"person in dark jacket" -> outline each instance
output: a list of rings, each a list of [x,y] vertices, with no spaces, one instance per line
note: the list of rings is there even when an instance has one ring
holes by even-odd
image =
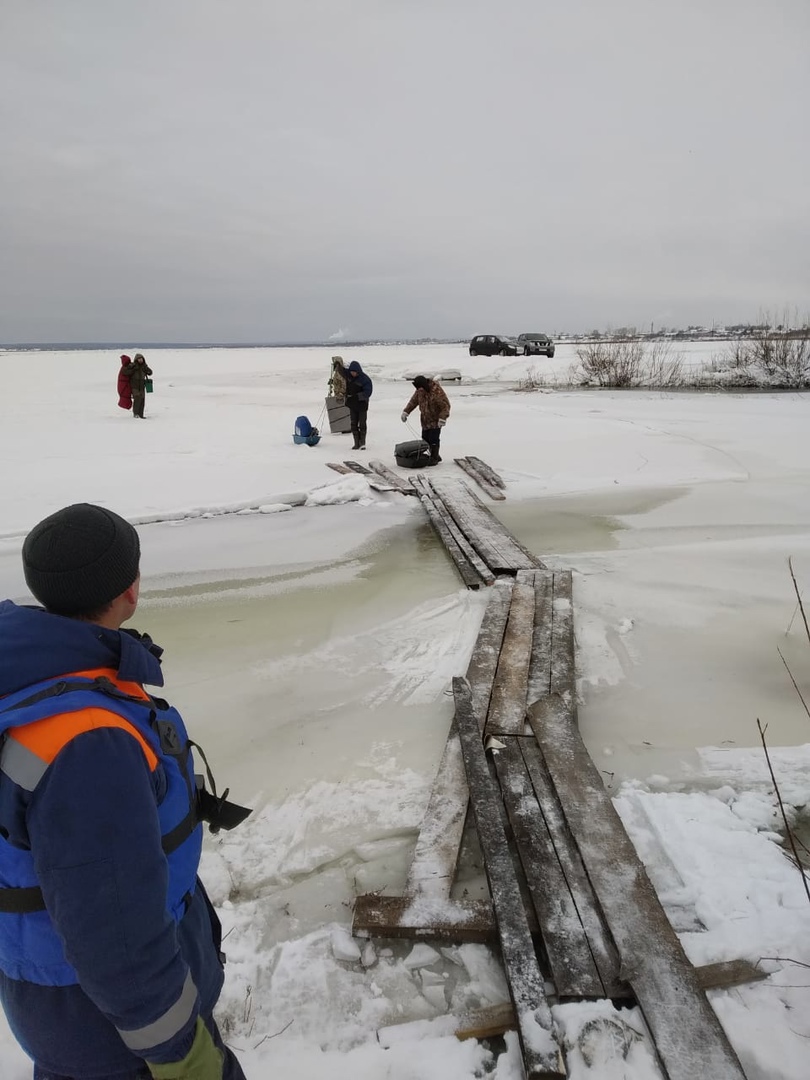
[[[335,361],[334,366],[345,379],[346,385],[346,404],[349,409],[351,422],[351,429],[354,441],[353,449],[366,449],[367,421],[369,401],[373,391],[373,382],[357,361],[352,361],[346,369]]]
[[[415,408],[419,407],[423,440],[429,444],[430,456],[429,465],[434,466],[442,461],[439,453],[441,432],[446,423],[450,413],[450,402],[440,383],[419,374],[413,380],[414,392],[401,415],[402,423],[406,422],[410,414]]]
[[[129,380],[132,396],[133,417],[138,418],[144,418],[144,411],[146,387],[146,380],[152,376],[152,370],[146,363],[143,354],[137,352],[133,358],[133,362],[127,369],[126,376]]]
[[[12,1032],[34,1063],[34,1080],[245,1080],[234,1054],[224,1045],[212,1014],[223,984],[220,924],[197,874],[203,835],[191,748],[182,718],[168,703],[147,693],[143,685],[162,686],[161,649],[147,636],[121,627],[134,613],[138,602],[140,543],[134,527],[111,510],[79,503],[59,511],[36,525],[23,542],[23,566],[29,589],[44,608],[0,602],[0,996]]]
[[[118,406],[129,411],[132,407],[132,393],[129,379],[128,368],[132,361],[128,355],[122,354],[120,358],[121,362],[121,367],[119,371],[117,383],[117,390],[119,397]]]

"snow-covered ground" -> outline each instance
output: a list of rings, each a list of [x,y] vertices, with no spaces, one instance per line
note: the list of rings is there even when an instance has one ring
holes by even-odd
[[[142,607],[134,621],[164,644],[167,688],[214,764],[217,778],[257,811],[239,831],[207,843],[203,873],[223,916],[230,964],[219,1015],[252,1080],[271,1076],[467,1080],[494,1068],[498,1080],[520,1076],[514,1038],[494,1065],[489,1049],[443,1035],[440,1023],[377,1040],[380,1028],[506,999],[497,960],[482,946],[413,954],[407,943],[355,952],[346,933],[356,892],[400,886],[451,714],[448,680],[464,671],[487,597],[464,592],[413,499],[371,492],[362,477],[339,478],[324,462],[352,457],[349,437],[325,435],[316,448],[294,446],[290,435],[298,413],[318,421],[336,349],[159,350],[146,355],[156,377],[143,424],[116,408],[117,353],[1,353],[3,474],[0,480],[0,592],[17,600],[27,596],[18,559],[23,535],[42,516],[73,500],[101,501],[139,523],[143,549]],[[693,961],[767,957],[768,980],[711,996],[750,1080],[806,1078],[810,1004],[810,908],[799,876],[777,843],[780,820],[756,732],[757,716],[767,728],[782,795],[799,825],[810,794],[808,722],[777,652],[778,645],[806,693],[810,655],[786,563],[791,555],[802,588],[810,575],[810,396],[587,391],[517,392],[527,370],[567,372],[574,347],[559,346],[554,360],[469,358],[465,345],[346,350],[374,379],[367,455],[393,464],[393,444],[412,435],[398,417],[412,390],[404,373],[461,370],[463,381],[446,386],[454,408],[443,439],[443,474],[457,473],[451,457],[477,453],[507,480],[507,502],[493,507],[514,532],[551,565],[573,567],[583,733]],[[554,1013],[570,1045],[571,1077],[646,1079],[658,1075],[641,1039],[622,1050],[588,1023],[611,1006],[565,1005]],[[31,1071],[5,1028],[0,1028],[0,1075],[21,1080]],[[717,346],[685,345],[691,367],[709,361]]]

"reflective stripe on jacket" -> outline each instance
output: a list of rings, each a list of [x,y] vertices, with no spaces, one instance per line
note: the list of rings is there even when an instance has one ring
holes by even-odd
[[[120,680],[111,668],[69,674],[41,682],[0,701],[0,773],[13,783],[14,801],[23,816],[36,788],[57,756],[76,736],[100,728],[125,729],[139,744],[153,783],[164,852],[168,863],[167,913],[179,923],[195,890],[203,833],[196,815],[196,789],[190,743],[180,713],[159,699],[150,697],[139,684]],[[75,971],[66,959],[61,942],[43,902],[28,902],[40,892],[31,851],[0,836],[0,969],[11,978],[51,986],[69,986],[79,982]],[[187,990],[194,1000],[193,984]]]

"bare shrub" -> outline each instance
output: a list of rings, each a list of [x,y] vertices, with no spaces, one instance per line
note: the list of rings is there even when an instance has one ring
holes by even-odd
[[[528,392],[546,388],[549,384],[546,376],[539,372],[536,367],[527,367],[525,376],[518,380],[517,389],[519,391]]]
[[[649,347],[639,340],[603,341],[585,343],[577,348],[578,364],[572,370],[573,379],[583,385],[622,388],[643,386],[654,387],[672,387],[681,385],[683,381],[681,357],[674,356],[670,342],[653,342]]]
[[[791,329],[786,313],[777,323],[777,318],[766,314],[748,337],[732,341],[718,359],[717,370],[722,373],[728,373],[727,384],[739,386],[764,386],[780,389],[797,389],[810,387],[810,326]]]

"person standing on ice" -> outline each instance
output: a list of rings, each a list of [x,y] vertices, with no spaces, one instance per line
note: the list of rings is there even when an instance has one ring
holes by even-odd
[[[118,406],[129,411],[132,407],[132,394],[128,371],[129,365],[131,365],[131,358],[127,355],[123,354],[120,356],[121,364],[119,371],[117,383],[117,389],[119,397]]]
[[[366,450],[367,421],[369,401],[373,391],[373,382],[357,361],[352,361],[346,369],[341,363],[335,362],[334,366],[345,379],[346,385],[346,404],[349,410],[351,422],[351,429],[354,441],[353,449]]]
[[[220,923],[197,875],[202,843],[202,819],[229,829],[248,812],[210,794],[195,781],[191,744],[179,713],[143,686],[163,686],[159,649],[148,636],[120,627],[135,613],[139,594],[140,538],[131,524],[110,510],[84,503],[66,507],[35,525],[23,543],[23,567],[28,588],[44,608],[0,602],[0,998],[13,1034],[34,1063],[34,1080],[246,1080],[234,1054],[223,1043],[212,1013],[224,983]]]
[[[441,431],[446,424],[451,408],[449,400],[441,385],[433,379],[420,375],[413,379],[415,391],[401,415],[402,423],[406,422],[410,413],[418,406],[420,410],[422,437],[430,449],[430,461],[426,463],[435,467],[442,460],[439,454]]]
[[[144,411],[146,387],[146,381],[153,373],[146,363],[143,354],[137,352],[133,359],[133,363],[127,368],[127,376],[131,386],[133,415],[136,418],[144,418]]]

